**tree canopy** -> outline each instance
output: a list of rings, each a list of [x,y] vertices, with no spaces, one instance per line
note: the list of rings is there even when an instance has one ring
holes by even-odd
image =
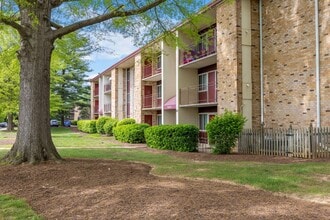
[[[50,100],[51,60],[55,41],[75,31],[81,30],[95,37],[104,31],[117,32],[133,36],[138,36],[141,42],[150,40],[173,27],[177,23],[197,10],[202,3],[198,0],[84,0],[77,1],[67,0],[0,0],[0,23],[16,29],[20,37],[20,48],[17,53],[20,64],[19,123],[16,140],[12,148],[4,158],[6,162],[17,164],[25,162],[36,163],[46,160],[61,160],[52,140],[49,126],[50,114]]]

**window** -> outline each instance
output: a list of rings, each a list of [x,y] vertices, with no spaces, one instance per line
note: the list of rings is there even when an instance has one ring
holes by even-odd
[[[206,126],[209,122],[209,121],[213,119],[216,114],[217,113],[200,113],[199,116],[199,129],[202,130],[206,130]]]
[[[202,73],[204,74],[200,74],[199,77],[199,91],[207,91],[208,85],[208,77],[207,73]]]
[[[161,85],[157,85],[157,97],[158,99],[162,97],[162,86]]]
[[[161,60],[161,55],[160,55],[158,56],[157,57],[157,69],[161,69],[162,65]]]
[[[159,114],[157,116],[157,125],[161,125],[162,123],[162,116],[163,115]]]
[[[206,125],[208,122],[208,115],[206,114],[199,114],[199,129],[202,130],[206,130]]]

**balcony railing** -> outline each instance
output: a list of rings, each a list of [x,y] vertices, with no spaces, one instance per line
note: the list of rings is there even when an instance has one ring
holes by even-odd
[[[181,64],[186,64],[191,62],[216,53],[216,37],[214,36],[212,36],[207,39],[207,42],[202,42],[197,45],[191,45],[188,50],[186,50],[182,53],[182,57]]]
[[[93,95],[94,97],[98,97],[99,95],[99,91],[98,90],[94,90]]]
[[[202,90],[200,89],[201,85],[196,85],[188,87],[182,88],[180,90],[180,105],[203,105],[216,104],[217,102],[216,83],[212,83],[207,85],[207,89],[206,90]]]
[[[143,108],[148,109],[157,109],[161,108],[162,98],[158,98],[157,96],[158,96],[157,94],[154,94],[150,95],[145,95],[143,98]]]
[[[104,113],[110,113],[111,111],[111,104],[110,103],[108,104],[104,104]]]
[[[111,84],[105,84],[104,87],[104,92],[106,93],[111,91]]]
[[[150,64],[144,65],[143,70],[143,78],[147,78],[161,73],[162,71],[161,66],[160,68],[158,63],[154,64]]]

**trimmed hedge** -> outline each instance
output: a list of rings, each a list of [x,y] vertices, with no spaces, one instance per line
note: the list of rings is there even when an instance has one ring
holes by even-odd
[[[103,129],[106,135],[107,134],[108,136],[112,136],[113,134],[113,128],[115,128],[118,122],[118,120],[114,118],[109,118],[111,119],[108,119],[104,125]]]
[[[104,127],[105,123],[109,120],[111,119],[111,117],[107,117],[103,116],[103,117],[98,118],[96,122],[96,125],[97,133],[101,134],[105,134]]]
[[[122,142],[131,143],[145,143],[145,141],[144,130],[151,126],[147,124],[126,124],[128,125],[124,125],[118,126],[118,125],[113,129],[113,133],[116,140],[118,140]]]
[[[80,120],[77,122],[77,126],[78,130],[83,131],[81,132],[92,133],[97,133],[96,124],[96,120]]]
[[[153,148],[170,150],[179,151],[183,151],[190,152],[197,151],[198,145],[198,138],[199,130],[196,126],[192,125],[161,125],[157,126],[150,127],[145,130],[145,134],[146,142],[148,146]]]
[[[136,123],[135,119],[131,118],[124,118],[126,119],[122,119],[122,120],[118,122],[116,126],[120,126],[130,124],[136,124]]]

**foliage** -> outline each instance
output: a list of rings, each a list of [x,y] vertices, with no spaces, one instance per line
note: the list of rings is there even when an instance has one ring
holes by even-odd
[[[135,124],[136,123],[135,119],[131,118],[124,118],[126,119],[122,119],[122,120],[118,122],[116,126],[120,126],[130,124]]]
[[[214,118],[207,124],[206,129],[208,134],[209,142],[210,144],[214,144],[213,149],[213,153],[218,154],[229,154],[232,148],[234,147],[238,137],[244,126],[246,120],[245,117],[238,113],[234,113],[226,110],[223,114]]]
[[[104,127],[105,123],[108,122],[106,121],[112,118],[110,117],[103,116],[103,117],[98,118],[96,122],[96,125],[97,133],[101,134],[105,134]]]
[[[86,79],[87,77],[86,72],[90,71],[88,67],[88,62],[83,58],[92,53],[92,49],[90,45],[90,41],[84,36],[73,33],[55,41],[55,49],[52,55],[51,70],[51,93],[59,96],[61,101],[53,104],[57,104],[57,110],[51,113],[58,115],[62,121],[70,115],[70,113],[76,106],[81,107],[89,106],[90,87],[86,85]]]
[[[160,149],[164,149],[178,151],[187,151],[189,152],[196,151],[198,146],[198,136],[199,130],[196,126],[190,125],[161,125],[159,126],[154,126],[146,129],[145,134],[146,142],[149,147]]]
[[[77,126],[78,130],[83,131],[81,132],[92,133],[97,133],[96,124],[96,120],[80,120],[77,122]]]
[[[109,118],[111,119],[108,119],[104,125],[103,129],[104,129],[105,134],[109,135],[107,136],[112,136],[113,134],[113,130],[116,126],[118,122],[118,119],[113,118]]]
[[[151,126],[147,124],[127,124],[125,125],[117,126],[113,129],[113,133],[116,140],[118,140],[122,142],[131,143],[145,143],[145,141],[144,130]]]
[[[19,43],[18,38],[12,37],[18,35],[14,29],[0,25],[0,61],[0,101],[0,118],[5,118],[9,114],[14,114],[18,112],[19,83],[19,72],[20,68],[16,53],[19,48]]]
[[[79,121],[75,120],[71,120],[71,125],[77,125],[77,122]]]

